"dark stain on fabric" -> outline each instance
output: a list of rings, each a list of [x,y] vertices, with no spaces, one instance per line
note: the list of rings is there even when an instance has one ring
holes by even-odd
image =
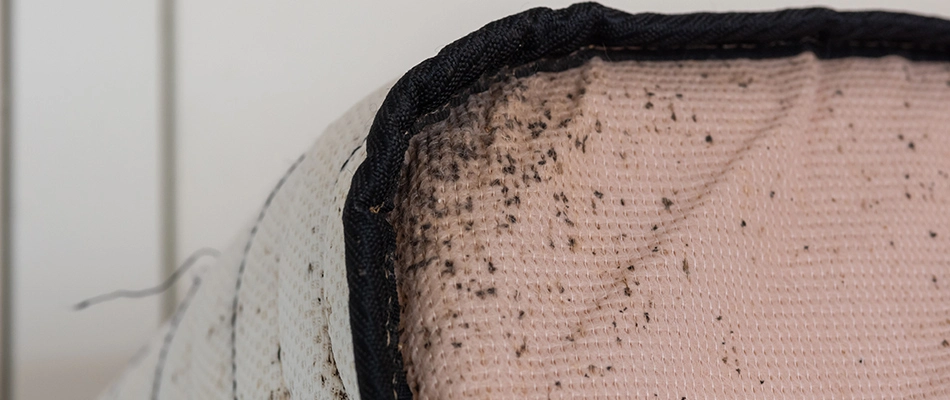
[[[668,198],[664,197],[661,200],[662,203],[666,211],[670,211],[670,207],[674,204],[673,201]]]

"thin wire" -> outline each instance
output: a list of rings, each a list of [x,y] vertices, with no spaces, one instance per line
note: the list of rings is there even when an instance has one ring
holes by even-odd
[[[180,277],[199,260],[205,257],[211,257],[216,258],[220,256],[220,251],[210,248],[203,248],[196,251],[190,256],[163,282],[156,286],[139,290],[117,290],[113,292],[93,297],[82,301],[73,306],[74,311],[79,311],[94,305],[114,300],[120,298],[140,298],[157,295],[163,293],[173,286]]]

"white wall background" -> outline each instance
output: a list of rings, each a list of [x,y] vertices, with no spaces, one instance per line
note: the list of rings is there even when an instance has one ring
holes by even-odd
[[[157,21],[153,3],[118,0],[74,1],[32,0],[13,3],[13,69],[13,205],[14,386],[17,399],[45,399],[90,398],[144,342],[158,323],[158,299],[118,301],[81,312],[71,312],[70,306],[83,298],[124,287],[140,287],[156,283],[158,275],[157,99]]]
[[[159,323],[159,299],[117,300],[76,313],[69,306],[84,298],[120,288],[142,288],[160,281],[159,128],[159,0],[138,1],[112,0],[22,0],[13,2],[13,227],[15,390],[17,399],[90,399],[118,372]],[[221,248],[256,211],[279,176],[333,119],[370,91],[395,78],[448,43],[498,18],[539,5],[563,7],[570,1],[352,1],[342,2],[194,0],[177,2],[178,175],[178,259],[204,246]],[[607,5],[633,12],[666,12],[760,10],[815,5],[814,1],[782,0],[668,0],[663,2],[603,1]],[[843,9],[883,8],[950,17],[950,3],[945,0],[826,1],[822,5]]]

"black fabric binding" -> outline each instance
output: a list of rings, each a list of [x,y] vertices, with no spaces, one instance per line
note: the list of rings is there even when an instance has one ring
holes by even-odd
[[[559,71],[578,66],[597,54],[608,60],[629,59],[696,59],[781,57],[811,51],[821,58],[901,56],[916,60],[950,60],[950,22],[940,19],[886,12],[856,12],[840,13],[826,9],[801,9],[766,13],[690,14],[685,15],[629,14],[592,3],[583,3],[560,10],[537,8],[499,20],[445,47],[436,57],[426,60],[405,74],[392,88],[376,115],[367,139],[367,156],[353,177],[343,213],[347,275],[350,294],[350,316],[360,394],[363,399],[411,399],[398,343],[399,309],[394,274],[395,234],[386,217],[392,209],[395,190],[410,138],[427,124],[445,117],[447,104],[459,104],[470,94],[484,89],[494,76],[526,76],[539,71]]]

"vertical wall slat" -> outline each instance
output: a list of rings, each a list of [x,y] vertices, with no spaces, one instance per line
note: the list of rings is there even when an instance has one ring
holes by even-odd
[[[11,167],[11,157],[10,104],[10,40],[11,22],[9,10],[10,0],[0,0],[0,398],[7,399],[12,398],[11,374],[12,365],[11,360],[12,337],[11,332],[11,275],[12,269],[10,253],[11,234],[10,219],[10,207],[11,191],[10,187]]]
[[[162,276],[171,277],[177,267],[177,190],[176,181],[177,175],[176,106],[175,7],[175,0],[160,0],[159,22],[160,28],[159,38],[160,42],[160,104],[161,111],[160,120],[160,188],[161,198],[160,211],[161,225],[160,240]],[[162,298],[162,319],[168,319],[173,312],[177,301],[176,286],[172,284]]]
[[[71,307],[81,300],[120,289],[139,289],[157,285],[160,276],[159,89],[159,1],[99,0],[76,2],[49,0],[14,1],[12,12],[12,107],[12,226],[13,365],[14,399],[95,398],[154,333],[159,321],[160,297],[114,300],[77,311]]]

